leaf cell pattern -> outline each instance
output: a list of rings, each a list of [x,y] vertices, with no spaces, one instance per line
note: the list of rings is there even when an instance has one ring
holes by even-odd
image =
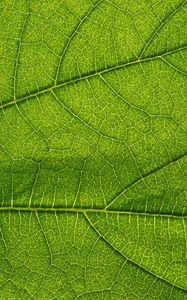
[[[186,74],[187,45],[186,40],[187,24],[186,19],[187,1],[181,0],[122,1],[118,0],[84,0],[24,1],[5,0],[0,3],[0,65],[1,69],[0,92],[0,195],[0,299],[80,299],[94,299],[128,300],[141,299],[178,300],[187,299],[186,184],[186,155],[187,151],[186,94],[187,89]]]

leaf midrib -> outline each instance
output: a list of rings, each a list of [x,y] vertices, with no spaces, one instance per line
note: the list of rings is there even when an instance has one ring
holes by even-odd
[[[58,84],[55,84],[51,86],[32,93],[16,99],[14,99],[0,105],[0,109],[2,109],[9,106],[14,105],[18,103],[29,99],[35,97],[37,97],[46,93],[48,93],[56,89],[69,85],[74,84],[80,81],[92,78],[93,77],[108,73],[114,71],[133,65],[149,62],[153,60],[161,59],[163,62],[162,57],[171,54],[187,49],[187,45],[183,45],[182,47],[167,51],[168,52],[161,53],[157,55],[141,59],[139,59],[129,62],[127,62],[117,65],[106,68],[99,71],[92,71],[88,74],[86,74],[81,77],[77,77],[73,79],[62,82]]]
[[[84,214],[89,213],[110,214],[119,215],[117,214],[124,215],[133,216],[154,217],[174,218],[181,219],[186,219],[187,217],[186,215],[168,214],[153,213],[145,212],[126,211],[112,210],[103,209],[95,208],[84,208],[72,207],[74,208],[68,207],[39,207],[29,206],[31,207],[23,206],[6,206],[8,207],[3,206],[5,207],[0,207],[0,212],[6,212],[4,211],[14,212],[12,211],[19,212],[48,212],[59,213],[57,212],[64,213],[82,213]]]

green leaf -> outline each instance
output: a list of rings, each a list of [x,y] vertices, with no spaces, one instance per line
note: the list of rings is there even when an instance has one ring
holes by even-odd
[[[187,49],[186,37],[187,27],[186,17],[187,1],[181,0],[124,1],[116,0],[84,0],[24,1],[5,0],[0,2],[0,120],[1,124],[0,141],[0,299],[6,300],[19,299],[79,299],[146,300],[187,299],[186,191],[187,99],[186,65]]]

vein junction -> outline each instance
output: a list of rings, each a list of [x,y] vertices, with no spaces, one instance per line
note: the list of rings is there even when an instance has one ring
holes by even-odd
[[[180,51],[187,49],[187,45],[184,46],[164,53],[159,54],[155,56],[136,60],[115,66],[110,67],[96,72],[91,72],[80,77],[75,78],[58,84],[55,84],[50,87],[48,87],[28,95],[26,95],[17,99],[14,99],[0,105],[0,109],[4,108],[31,98],[42,95],[43,94],[48,93],[56,89],[69,85],[74,84],[80,81],[104,74],[123,68],[133,65],[152,61],[157,59],[161,59],[165,56]]]

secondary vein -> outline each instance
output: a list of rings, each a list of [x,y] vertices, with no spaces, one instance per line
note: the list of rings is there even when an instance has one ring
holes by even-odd
[[[35,92],[29,95],[26,95],[17,99],[13,99],[7,102],[0,105],[0,109],[1,109],[23,101],[48,93],[56,89],[69,85],[77,83],[77,82],[92,78],[96,76],[98,76],[127,67],[133,65],[149,62],[155,60],[160,59],[164,56],[175,53],[176,52],[187,49],[187,45],[183,45],[185,46],[179,48],[162,53],[154,56],[141,59],[138,59],[133,61],[120,64],[120,65],[108,67],[108,68],[95,72],[91,72],[80,77],[75,78],[64,82],[59,83]]]

